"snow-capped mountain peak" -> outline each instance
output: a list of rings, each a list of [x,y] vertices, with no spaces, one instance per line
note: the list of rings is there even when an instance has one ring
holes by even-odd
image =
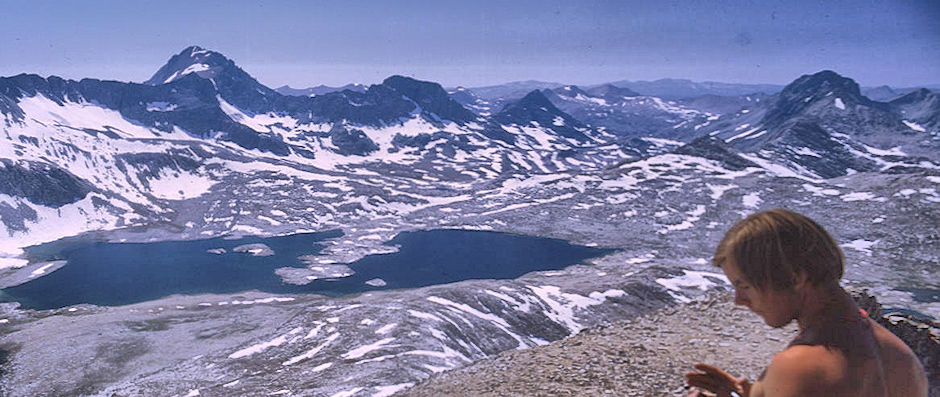
[[[535,121],[547,125],[553,125],[555,118],[561,118],[568,122],[569,125],[573,123],[581,127],[581,123],[574,119],[563,111],[556,107],[546,96],[542,91],[534,90],[521,99],[507,105],[495,116],[497,120],[504,124],[526,124],[531,121]]]
[[[494,120],[504,125],[533,126],[549,130],[553,134],[577,142],[587,142],[592,139],[585,133],[591,130],[584,124],[557,107],[550,101],[542,91],[533,90],[523,98],[507,105],[498,113],[494,116]]]
[[[259,82],[230,59],[220,53],[195,46],[190,46],[174,56],[162,67],[145,84],[157,86],[168,84],[180,83],[188,86],[199,85],[199,82],[184,82],[191,78],[197,80],[208,80],[215,91],[228,103],[236,107],[238,111],[249,114],[263,114],[274,110],[274,103],[282,96],[275,91]]]
[[[174,56],[149,79],[143,84],[153,85],[166,84],[177,80],[188,74],[194,73],[198,76],[205,79],[212,79],[225,68],[230,67],[236,67],[233,62],[221,54],[198,46],[190,46]]]
[[[905,164],[892,157],[897,155],[930,156],[936,141],[930,134],[934,122],[929,118],[937,112],[929,106],[928,95],[921,92],[923,99],[912,97],[909,104],[875,102],[862,95],[856,81],[826,70],[813,74],[801,76],[778,93],[752,108],[725,115],[696,129],[701,133],[720,138],[735,149],[746,154],[745,158],[755,162],[766,161],[768,167],[782,166],[780,175],[802,176],[813,178],[832,178],[857,172],[876,171],[902,167],[935,168],[932,162],[912,160]]]
[[[824,70],[811,75],[804,75],[787,85],[779,95],[777,110],[785,118],[793,115],[813,106],[817,102],[822,100],[830,102],[837,108],[844,110],[850,105],[857,105],[874,106],[874,102],[862,95],[859,86],[854,80],[842,76],[830,70]],[[773,119],[775,111],[768,115]]]

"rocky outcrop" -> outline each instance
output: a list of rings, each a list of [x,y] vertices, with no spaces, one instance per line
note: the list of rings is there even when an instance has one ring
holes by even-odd
[[[384,80],[382,84],[398,92],[412,100],[432,120],[449,120],[463,124],[476,120],[476,115],[451,98],[443,88],[437,83],[416,80],[411,78],[395,75]]]
[[[364,156],[380,149],[363,131],[356,129],[348,129],[339,124],[335,124],[332,128],[329,133],[332,144],[337,147],[337,153],[344,155],[353,155]]]
[[[703,136],[675,150],[673,153],[700,157],[720,162],[726,168],[732,170],[742,170],[749,167],[758,167],[758,165],[748,160],[733,152],[722,140],[709,136]]]
[[[0,193],[25,198],[33,203],[56,208],[75,202],[84,198],[92,189],[89,183],[77,177],[65,170],[51,165],[34,162],[26,162],[20,165],[5,159],[0,162]]]

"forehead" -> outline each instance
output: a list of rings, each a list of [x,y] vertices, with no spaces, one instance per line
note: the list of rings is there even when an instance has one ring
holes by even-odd
[[[732,284],[732,285],[736,286],[741,283],[746,281],[743,276],[743,274],[736,264],[731,260],[726,260],[720,267],[727,277]]]

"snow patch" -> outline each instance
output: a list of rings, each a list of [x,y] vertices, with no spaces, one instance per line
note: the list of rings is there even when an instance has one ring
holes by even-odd
[[[384,326],[375,331],[375,334],[382,335],[383,335],[387,333],[396,327],[397,327],[397,323],[392,323]]]
[[[371,396],[373,397],[386,397],[391,396],[399,391],[406,389],[414,385],[414,383],[404,383],[400,384],[385,386],[375,386],[376,393]]]
[[[899,148],[901,147],[895,147],[887,150],[875,148],[870,146],[864,145],[865,148],[869,153],[880,156],[906,156],[908,155]]]
[[[844,103],[841,99],[842,98],[835,98],[834,102],[834,106],[840,109],[841,110],[845,110],[846,108],[845,104]]]
[[[489,321],[495,326],[501,329],[503,332],[517,340],[519,344],[518,348],[524,348],[528,346],[524,339],[511,331],[508,323],[502,318],[491,313],[485,313],[466,304],[458,303],[440,297],[432,296],[426,299],[430,301],[466,313],[483,320]]]
[[[735,140],[746,137],[760,130],[760,127],[756,127],[751,129],[725,140],[726,143],[729,143]],[[751,138],[753,138],[765,134],[766,130],[765,130]],[[745,128],[749,125],[745,125],[739,126]]]
[[[288,366],[304,360],[310,359],[318,353],[324,348],[339,337],[339,333],[334,333],[327,337],[325,341],[322,343],[302,354],[294,357],[282,363],[282,366]]]
[[[330,396],[333,397],[351,397],[365,389],[362,387],[355,387],[355,388],[348,390],[339,392],[332,395]]]
[[[387,285],[386,281],[380,278],[376,278],[368,280],[364,283],[366,284],[375,287],[383,287]]]
[[[814,185],[806,183],[802,185],[803,189],[811,193],[815,196],[835,196],[840,194],[839,190],[834,189],[830,189],[818,187]]]
[[[315,372],[314,373],[323,371],[323,370],[327,369],[333,365],[334,364],[329,362],[317,366],[312,369],[311,368],[311,372]]]
[[[846,202],[849,202],[865,200],[875,200],[876,198],[872,193],[866,192],[856,192],[847,194],[841,196],[841,199]]]
[[[149,181],[150,187],[150,191],[154,196],[162,199],[181,200],[198,197],[208,192],[217,182],[206,176],[184,172],[180,172],[163,170],[158,178]]]
[[[289,337],[298,333],[303,329],[301,328],[295,328],[285,335],[280,336],[270,341],[254,345],[243,349],[229,355],[229,358],[235,359],[245,357],[259,353],[271,347],[279,346],[287,342]]]
[[[175,110],[179,106],[176,104],[172,104],[168,102],[150,102],[146,104],[146,110],[149,112],[167,112]]]
[[[712,191],[710,196],[713,200],[717,200],[721,198],[724,193],[728,190],[739,187],[736,185],[714,185],[706,183],[706,187]]]
[[[362,346],[343,354],[342,357],[347,360],[360,358],[368,353],[373,351],[378,350],[384,347],[395,340],[395,338],[385,338],[374,343],[367,345]]]
[[[901,121],[908,127],[913,130],[920,132],[926,132],[926,129],[922,126],[916,123],[905,120]]]
[[[730,285],[730,283],[725,275],[717,273],[696,271],[687,270],[683,270],[683,275],[671,278],[662,278],[654,280],[659,284],[666,288],[669,292],[671,296],[680,302],[689,302],[691,299],[676,293],[686,289],[694,288],[701,291],[705,291],[720,284],[715,282],[716,279]]]
[[[530,290],[543,302],[548,306],[543,312],[548,318],[557,323],[564,326],[574,334],[584,328],[578,321],[576,316],[575,309],[583,309],[590,306],[602,304],[607,298],[623,296],[626,294],[624,290],[615,290],[613,289],[602,292],[591,292],[587,297],[575,294],[562,292],[559,287],[546,285],[544,286],[525,286]]]
[[[192,73],[200,72],[210,70],[210,66],[207,64],[197,63],[189,66],[185,70],[175,72],[164,81],[164,85],[165,84],[169,83],[185,75]]]
[[[37,269],[33,270],[30,275],[31,278],[36,277],[43,275],[51,268],[55,266],[64,265],[65,261],[54,261],[46,264]]]
[[[760,197],[759,193],[755,192],[746,195],[742,197],[742,202],[745,207],[754,208],[758,208],[759,204],[763,201]]]
[[[795,151],[794,152],[794,153],[802,155],[815,157],[820,158],[822,157],[819,153],[808,148],[804,147],[801,147]]]
[[[881,240],[871,241],[861,239],[857,239],[848,243],[840,245],[843,247],[850,248],[862,252],[869,256],[872,256],[871,247],[878,243]]]
[[[757,164],[762,168],[773,174],[782,177],[792,177],[815,182],[819,180],[818,175],[813,174],[809,177],[800,174],[788,168],[765,159],[756,155],[745,153],[739,153],[740,156]]]

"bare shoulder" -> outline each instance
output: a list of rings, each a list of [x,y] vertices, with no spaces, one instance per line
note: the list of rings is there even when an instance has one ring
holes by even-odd
[[[878,344],[889,395],[896,396],[926,396],[928,386],[925,372],[918,358],[913,352],[903,341],[881,325],[872,320],[871,322],[874,336]]]
[[[771,368],[775,367],[788,370],[809,369],[813,371],[817,371],[826,367],[839,361],[839,357],[830,350],[820,345],[795,345],[788,348],[775,355],[771,363]]]
[[[910,348],[899,338],[876,321],[869,319],[872,326],[874,336],[879,345],[882,354],[888,353],[896,358],[910,359],[915,361],[917,360],[916,356]]]
[[[762,383],[762,388],[768,395],[781,396],[797,396],[814,395],[822,391],[830,389],[840,383],[845,375],[846,360],[842,355],[822,346],[812,346],[798,345],[790,347],[779,353],[772,359]]]

